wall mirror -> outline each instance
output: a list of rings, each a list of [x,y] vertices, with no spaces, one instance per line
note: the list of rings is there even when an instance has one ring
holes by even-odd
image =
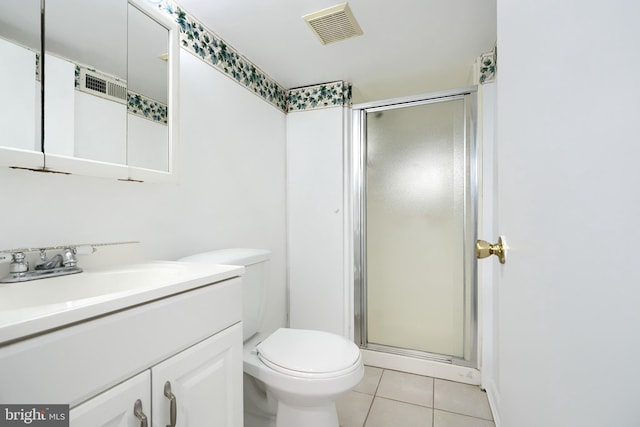
[[[177,139],[176,112],[179,45],[177,27],[169,16],[145,0],[43,0],[44,20],[43,92],[44,106],[42,141],[43,160],[39,167],[51,171],[136,180],[167,180],[173,173],[173,155]],[[24,15],[27,2],[37,4],[36,29],[40,28],[40,0],[13,2]],[[38,127],[30,126],[40,135]]]
[[[20,1],[0,1],[0,54],[2,58],[2,65],[0,69],[0,98],[2,102],[0,106],[0,146],[5,148],[0,156],[4,164],[32,168],[41,166],[43,161],[41,138],[41,102],[40,75],[41,33],[40,28],[41,0],[22,0]]]
[[[93,0],[89,2],[81,0],[50,0],[45,2],[44,71],[45,81],[44,144],[47,166],[57,170],[67,171],[75,165],[65,160],[72,158],[88,160],[126,166],[127,78],[127,0]]]
[[[169,32],[166,28],[150,18],[135,6],[128,5],[128,87],[129,95],[127,129],[127,156],[129,165],[140,168],[168,172],[170,150],[167,120],[168,86],[168,72]]]

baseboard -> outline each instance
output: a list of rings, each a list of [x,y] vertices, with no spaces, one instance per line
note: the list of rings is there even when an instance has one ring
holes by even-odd
[[[493,415],[495,427],[501,427],[500,412],[500,400],[496,385],[491,379],[490,381],[483,382],[482,386],[483,386],[487,394],[488,399],[491,410]]]

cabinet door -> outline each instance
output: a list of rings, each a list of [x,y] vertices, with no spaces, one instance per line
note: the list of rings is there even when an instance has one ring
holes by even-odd
[[[171,407],[173,406],[177,427],[243,427],[242,398],[242,325],[238,323],[230,327],[151,368],[152,380],[152,413],[153,425],[157,427],[171,425]],[[168,396],[174,395],[176,404],[172,405]]]
[[[75,407],[70,410],[70,427],[140,427],[144,426],[140,418],[134,414],[134,407],[137,400],[141,401],[140,409],[146,417],[150,417],[151,399],[151,372],[147,370]],[[149,418],[147,425],[151,425]]]

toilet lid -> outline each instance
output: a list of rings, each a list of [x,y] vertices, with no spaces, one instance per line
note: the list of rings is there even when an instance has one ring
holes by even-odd
[[[257,352],[259,357],[270,366],[276,369],[280,366],[284,372],[292,371],[307,374],[323,374],[336,373],[352,367],[360,358],[359,348],[352,342],[338,335],[321,331],[281,328],[276,331],[256,347]]]

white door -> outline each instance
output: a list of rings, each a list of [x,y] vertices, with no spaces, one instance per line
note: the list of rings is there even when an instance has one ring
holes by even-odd
[[[150,397],[151,389],[151,376],[148,370],[136,376],[77,406],[70,410],[70,426],[75,427],[143,427],[143,417],[147,420],[147,425],[151,426],[150,417],[151,401]]]
[[[640,87],[638,83],[640,26],[640,1],[576,1],[557,2],[526,0],[516,2],[498,1],[498,58],[497,217],[498,233],[506,235],[511,248],[505,265],[498,268],[499,331],[497,378],[501,427],[628,427],[640,425],[639,397],[640,371],[640,231]]]
[[[239,323],[151,368],[152,370],[152,388],[153,426],[172,426],[172,417],[175,417],[175,426],[186,427],[241,427],[243,423],[242,388],[242,329]],[[175,403],[171,404],[171,396]]]

